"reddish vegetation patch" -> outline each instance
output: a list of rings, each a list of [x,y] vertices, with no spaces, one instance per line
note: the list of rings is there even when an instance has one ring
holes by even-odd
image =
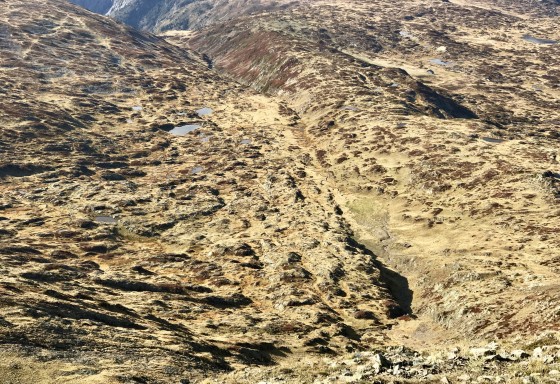
[[[264,91],[273,91],[280,90],[295,91],[295,86],[286,84],[291,79],[297,78],[301,74],[300,63],[297,58],[286,56],[290,48],[285,45],[289,42],[284,36],[277,32],[271,31],[265,31],[259,32],[248,30],[237,34],[225,44],[217,35],[214,39],[205,36],[201,38],[193,38],[192,45],[196,48],[203,48],[211,56],[219,58],[216,63],[220,67],[236,77],[254,85]]]

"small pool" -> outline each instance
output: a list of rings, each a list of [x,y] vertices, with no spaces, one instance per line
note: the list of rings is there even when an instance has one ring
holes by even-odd
[[[241,144],[247,145],[252,143],[251,139],[243,139],[242,141],[241,139]]]
[[[493,143],[502,143],[506,141],[507,140],[502,139],[487,137],[483,137],[482,140],[486,142]]]
[[[206,107],[205,107],[196,111],[196,112],[200,117],[209,115],[213,113],[213,109]]]
[[[101,215],[100,216],[96,216],[94,217],[94,221],[100,223],[112,224],[116,224],[118,220],[111,216],[107,216]]]
[[[191,171],[192,174],[196,174],[200,173],[205,169],[201,166],[196,166],[198,167],[194,167]]]
[[[431,58],[430,63],[443,66],[449,66],[452,64],[449,62],[447,62],[440,59],[432,59]]]
[[[168,132],[176,136],[184,136],[189,133],[195,131],[201,127],[200,125],[192,124],[188,124],[190,125],[185,125],[176,127]]]
[[[132,109],[134,111],[141,111],[143,110],[142,106],[133,106]]]
[[[549,39],[536,38],[536,37],[527,34],[522,36],[523,40],[536,44],[543,45],[549,45],[558,44],[558,41]]]

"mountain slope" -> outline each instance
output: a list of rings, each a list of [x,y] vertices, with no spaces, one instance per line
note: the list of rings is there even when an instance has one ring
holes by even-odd
[[[282,11],[239,18],[192,33],[169,32],[166,39],[206,54],[216,67],[256,89],[281,97],[300,115],[304,142],[340,193],[339,204],[345,204],[362,228],[362,239],[412,282],[414,294],[413,311],[421,317],[416,326],[448,329],[447,337],[507,338],[558,329],[558,318],[539,308],[559,308],[560,303],[550,294],[558,289],[556,254],[549,251],[558,247],[558,136],[559,74],[557,64],[560,44],[539,44],[526,39],[528,34],[560,42],[555,26],[558,21],[544,13],[529,21],[506,12],[446,2],[416,2],[405,5],[382,2],[347,1],[334,4],[319,1]],[[531,4],[518,4],[529,11]],[[458,21],[448,25],[449,16]]]
[[[331,193],[314,172],[307,153],[298,147],[292,129],[297,116],[284,105],[217,77],[195,54],[174,47],[152,35],[141,33],[61,1],[36,1],[0,2],[1,57],[0,76],[2,86],[0,176],[0,253],[2,276],[0,280],[0,345],[6,361],[21,355],[41,356],[56,372],[78,382],[177,382],[246,365],[271,365],[282,359],[317,353],[335,354],[383,343],[382,328],[407,311],[407,298],[399,302],[391,293],[391,284],[407,282],[382,266],[368,250],[356,242]],[[0,365],[8,377],[20,375],[15,367]],[[193,130],[181,137],[169,133],[173,128]]]
[[[0,1],[0,224],[0,377],[9,382],[144,383],[195,382],[211,383],[428,382],[556,382],[559,367],[558,272],[560,175],[558,171],[559,69],[558,19],[550,2],[368,1],[259,2],[255,13],[252,2],[192,2],[177,10],[177,2],[118,2],[129,22],[151,30],[208,26],[196,31],[169,31],[163,40],[56,0],[48,2]]]

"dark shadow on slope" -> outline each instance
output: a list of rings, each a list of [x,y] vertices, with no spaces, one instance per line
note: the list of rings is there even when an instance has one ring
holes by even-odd
[[[409,287],[408,280],[397,272],[392,270],[385,266],[380,262],[376,260],[376,263],[381,272],[381,278],[388,288],[398,305],[392,306],[389,310],[389,315],[392,319],[406,315],[412,315],[412,308],[411,308],[413,297],[413,292]]]
[[[285,357],[292,352],[288,347],[277,347],[274,343],[264,342],[257,342],[255,343],[237,343],[233,346],[230,349],[240,361],[246,364],[251,365],[271,366],[277,364],[274,357]]]
[[[421,82],[416,82],[416,90],[426,101],[428,103],[433,106],[435,115],[441,118],[452,118],[475,119],[479,117],[473,111],[460,104],[452,98],[441,93]]]
[[[50,167],[31,164],[17,164],[9,163],[0,165],[0,178],[11,177],[24,177],[46,172],[54,170]]]
[[[394,318],[400,317],[406,315],[412,315],[412,310],[413,292],[410,288],[407,278],[386,266],[377,259],[375,254],[363,244],[357,241],[350,236],[347,240],[348,246],[360,250],[371,257],[374,264],[380,271],[381,275],[381,280],[391,294],[395,302],[394,305],[389,305],[389,317]]]
[[[413,91],[411,95],[412,99],[410,105],[413,110],[418,106],[415,104],[417,96],[424,100],[428,107],[429,112],[435,116],[442,119],[456,118],[469,119],[478,119],[478,115],[468,108],[462,105],[456,100],[452,96],[448,95],[441,89],[437,90],[414,78],[404,69],[393,67],[381,67],[367,62],[343,52],[336,51],[354,63],[358,63],[365,68],[372,68],[377,71],[385,74],[392,78],[399,78]]]

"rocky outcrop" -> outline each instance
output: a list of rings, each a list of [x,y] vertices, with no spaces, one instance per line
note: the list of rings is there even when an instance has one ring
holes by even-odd
[[[75,4],[83,7],[93,12],[101,14],[106,14],[111,8],[113,6],[114,0],[71,0],[71,2]]]
[[[285,0],[274,2],[263,0],[256,1],[238,0],[167,0],[163,1],[143,0],[105,0],[101,1],[91,0],[70,0],[75,4],[82,6],[94,12],[108,15],[137,28],[154,32],[161,32],[169,30],[178,30],[197,29],[213,23],[219,20],[230,19],[256,12],[282,8],[293,2]]]

